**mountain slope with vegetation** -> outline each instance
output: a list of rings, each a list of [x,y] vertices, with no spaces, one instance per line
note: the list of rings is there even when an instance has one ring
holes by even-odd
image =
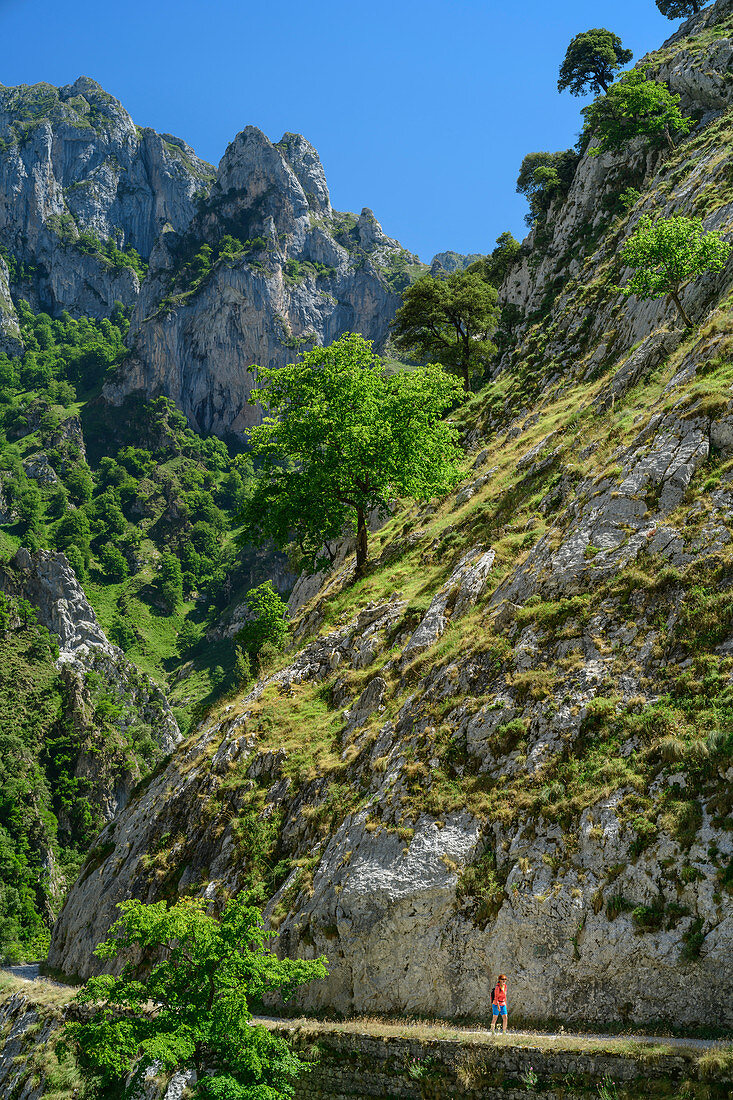
[[[454,414],[468,452],[464,483],[446,500],[396,508],[386,525],[371,537],[372,562],[355,584],[352,558],[336,569],[294,619],[294,645],[252,689],[217,707],[97,840],[100,853],[81,875],[55,928],[49,962],[68,973],[93,973],[92,947],[106,935],[119,897],[172,898],[188,892],[217,898],[247,887],[265,888],[267,915],[284,953],[329,957],[330,977],[306,994],[305,1005],[351,1011],[486,1015],[494,973],[511,970],[513,1012],[534,1019],[660,1021],[689,1029],[705,1019],[730,1030],[733,999],[733,695],[733,406],[732,263],[689,284],[682,299],[694,325],[683,329],[674,303],[622,295],[628,276],[619,254],[644,217],[697,216],[728,240],[733,232],[733,198],[729,186],[731,3],[720,0],[689,21],[644,67],[669,74],[693,125],[672,153],[640,136],[624,148],[593,157],[586,147],[564,163],[568,177],[540,175],[550,190],[533,211],[534,229],[505,278],[499,297],[513,335],[491,382]]]
[[[295,579],[285,555],[234,542],[238,516],[250,494],[254,469],[233,421],[250,415],[251,364],[261,346],[246,347],[224,402],[232,423],[199,416],[194,378],[189,370],[176,391],[156,383],[123,396],[119,379],[131,370],[130,345],[138,346],[138,325],[187,302],[204,328],[219,309],[200,300],[217,280],[216,302],[232,297],[222,285],[228,277],[272,281],[272,257],[258,236],[268,203],[281,232],[277,255],[286,294],[306,303],[315,279],[321,280],[318,339],[330,340],[353,324],[384,337],[399,300],[396,291],[423,267],[383,233],[371,212],[356,216],[333,213],[319,156],[303,138],[288,133],[276,147],[251,127],[234,142],[218,174],[178,138],[136,126],[123,106],[90,78],[59,88],[44,84],[0,87],[0,586],[7,594],[10,623],[1,640],[8,673],[2,690],[8,711],[4,748],[0,957],[40,956],[57,911],[98,829],[123,806],[132,789],[214,701],[237,689],[250,660],[233,639],[250,613],[244,597],[268,576],[286,594]],[[286,310],[274,313],[268,290],[256,300],[246,322],[292,359],[303,342],[286,335]],[[32,604],[39,626],[52,632],[49,654],[35,654]],[[226,427],[227,442],[192,430]],[[206,392],[223,394],[222,383],[207,376]],[[161,258],[175,254],[177,267],[171,272]],[[264,179],[265,195],[247,205]],[[70,660],[64,648],[66,632],[73,640]],[[227,360],[221,345],[214,372]],[[317,247],[339,254],[333,264]],[[104,400],[111,387],[118,405]]]

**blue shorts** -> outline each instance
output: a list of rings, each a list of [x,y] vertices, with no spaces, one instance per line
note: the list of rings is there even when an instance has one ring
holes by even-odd
[[[494,1016],[500,1016],[498,1015],[506,1016],[508,1015],[507,1006],[505,1005],[500,1006],[493,1004],[492,1007],[492,1011]]]

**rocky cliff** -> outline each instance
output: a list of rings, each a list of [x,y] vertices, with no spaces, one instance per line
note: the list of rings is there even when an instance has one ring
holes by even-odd
[[[42,848],[44,872],[34,888],[45,917],[55,915],[63,895],[68,871],[75,866],[69,850],[87,851],[89,831],[110,820],[124,807],[135,784],[181,740],[179,730],[163,692],[108,641],[65,556],[41,550],[33,554],[21,548],[8,566],[0,567],[0,589],[11,598],[10,611],[25,599],[39,622],[58,643],[56,665],[59,674],[45,685],[45,695],[58,695],[58,713],[49,713],[40,724],[22,718],[23,697],[28,685],[13,685],[3,680],[3,694],[14,693],[18,718],[3,729],[4,766],[20,774],[31,767],[32,787],[15,792],[29,819],[38,818],[36,827],[29,829],[30,849]],[[12,817],[4,821],[10,843],[22,823]],[[5,639],[8,615],[3,619],[3,660],[13,658]],[[32,667],[17,666],[22,678],[34,675]],[[26,741],[22,761],[16,758],[20,750],[19,738]]]
[[[329,343],[348,330],[361,332],[382,349],[399,302],[397,291],[425,267],[383,232],[371,211],[365,208],[359,217],[333,211],[322,165],[315,149],[300,135],[287,134],[275,145],[256,127],[249,126],[228,146],[209,195],[185,233],[163,232],[151,257],[150,270],[132,320],[130,339],[132,355],[105,389],[105,398],[116,403],[134,391],[170,396],[197,430],[216,433],[241,432],[260,419],[261,410],[246,403],[257,382],[253,364],[275,368],[293,360],[303,349]]]
[[[181,739],[180,731],[162,691],[145,675],[139,672],[118,647],[108,641],[71,567],[63,554],[40,550],[33,554],[21,547],[8,567],[0,568],[0,588],[11,595],[27,599],[37,611],[38,621],[59,640],[59,665],[81,679],[95,673],[124,700],[126,712],[117,724],[120,732],[124,734],[126,727],[142,722],[149,726],[160,756],[169,753]],[[120,806],[119,798],[112,804],[107,815],[110,819]]]
[[[11,267],[11,288],[35,307],[56,315],[66,308],[75,315],[108,316],[117,300],[130,308],[136,301],[144,268],[129,250],[133,249],[146,262],[161,229],[167,224],[180,231],[185,228],[194,213],[197,196],[207,191],[214,171],[180,139],[136,126],[123,106],[91,79],[84,77],[60,89],[47,84],[0,87],[0,245]]]
[[[359,331],[383,347],[399,300],[398,291],[426,267],[382,231],[370,209],[358,216],[334,212],[319,155],[303,136],[287,133],[275,144],[250,125],[231,142],[216,172],[181,139],[136,126],[123,106],[91,79],[84,77],[61,89],[45,84],[0,89],[0,352],[17,355],[23,350],[13,302],[21,297],[55,317],[67,309],[74,315],[109,316],[117,302],[134,311],[129,359],[104,394],[114,404],[132,393],[171,397],[200,432],[239,433],[260,416],[247,402],[256,381],[251,365],[277,366],[289,361],[303,348],[331,341],[347,331]]]
[[[56,926],[50,960],[67,971],[93,972],[92,947],[107,933],[116,901],[202,891],[212,899],[259,882],[270,897],[265,912],[284,952],[330,957],[330,979],[308,991],[306,1005],[350,1011],[486,1015],[494,974],[508,972],[513,1014],[535,1019],[656,1021],[691,1027],[702,1019],[733,1027],[733,420],[731,342],[733,268],[690,287],[685,300],[696,326],[683,332],[667,304],[619,297],[619,248],[644,211],[696,213],[731,238],[733,218],[727,151],[733,138],[733,112],[723,100],[711,109],[710,88],[730,89],[733,21],[730,0],[718,0],[648,60],[674,74],[700,124],[670,157],[641,148],[597,160],[582,156],[571,193],[532,234],[501,295],[524,313],[516,347],[506,354],[494,382],[457,413],[469,453],[466,481],[451,499],[397,512],[372,540],[374,560],[367,578],[353,585],[351,561],[338,568],[297,614],[294,651],[249,693],[211,716],[98,840],[107,856],[81,875]],[[639,193],[630,206],[616,200],[632,186]]]

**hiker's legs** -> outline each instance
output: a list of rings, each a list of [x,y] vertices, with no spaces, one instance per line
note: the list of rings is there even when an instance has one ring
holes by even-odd
[[[492,1014],[490,1030],[494,1034],[496,1022],[498,1017],[498,1010],[496,1006],[492,1005]]]

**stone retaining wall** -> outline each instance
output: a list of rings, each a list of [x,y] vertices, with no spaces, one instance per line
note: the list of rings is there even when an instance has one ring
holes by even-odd
[[[296,1100],[457,1100],[566,1100],[600,1097],[599,1087],[613,1083],[619,1100],[675,1100],[683,1095],[696,1096],[699,1073],[695,1057],[687,1052],[671,1055],[634,1056],[605,1053],[544,1052],[536,1048],[510,1046],[501,1038],[490,1044],[448,1040],[418,1040],[331,1033],[283,1032],[303,1056],[316,1059],[312,1069],[301,1077],[296,1089]],[[729,1100],[733,1093],[733,1076],[705,1081],[706,1100]]]

